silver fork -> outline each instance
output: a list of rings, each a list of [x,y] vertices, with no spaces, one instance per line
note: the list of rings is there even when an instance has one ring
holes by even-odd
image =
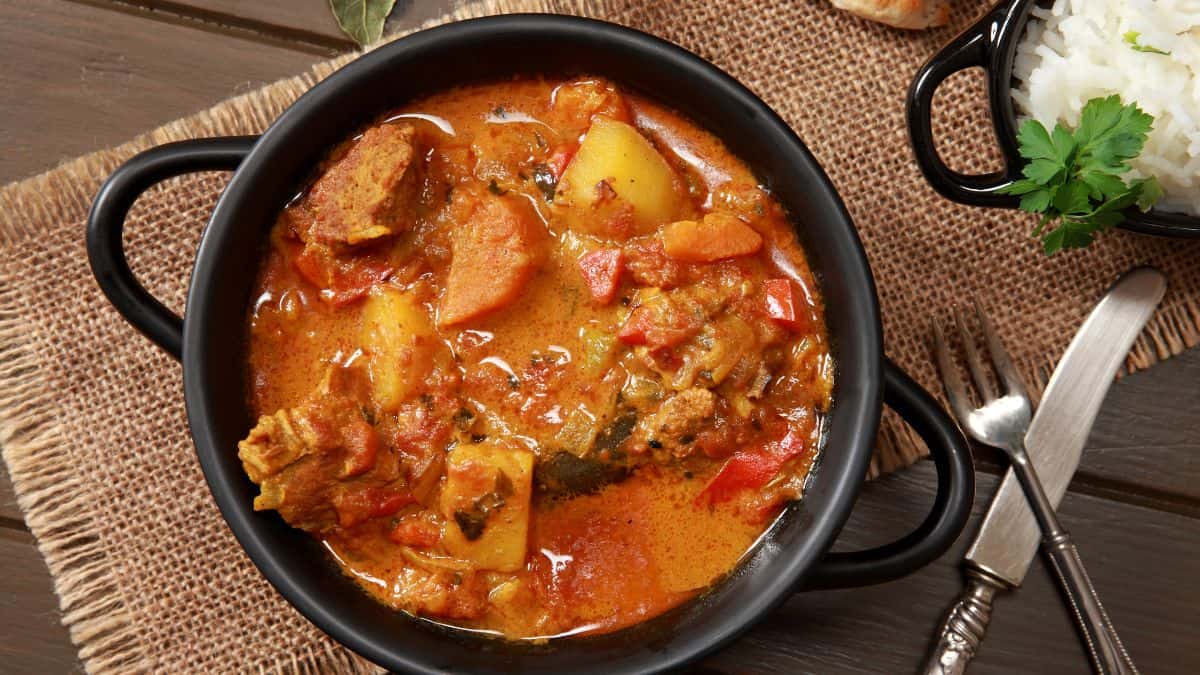
[[[976,408],[970,391],[955,364],[940,326],[934,322],[936,360],[946,392],[954,412],[964,430],[978,442],[1000,449],[1006,453],[1043,534],[1043,546],[1050,558],[1061,585],[1070,601],[1096,671],[1101,674],[1138,672],[1116,633],[1086,572],[1072,539],[1060,524],[1025,449],[1024,439],[1032,418],[1032,406],[1022,381],[995,331],[977,302],[973,302],[974,312],[982,331],[992,368],[1003,391],[999,393],[987,373],[988,367],[981,358],[961,312],[955,309],[955,321],[962,340],[967,365],[982,405]]]

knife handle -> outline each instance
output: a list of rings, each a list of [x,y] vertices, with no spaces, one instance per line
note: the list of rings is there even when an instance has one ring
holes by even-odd
[[[1104,675],[1135,675],[1139,672],[1125,649],[1101,603],[1072,540],[1066,531],[1060,529],[1045,539],[1044,546],[1053,564],[1054,570],[1067,594],[1076,620],[1086,640],[1088,649],[1097,673]]]
[[[965,588],[960,598],[950,610],[941,626],[938,638],[927,658],[922,671],[923,675],[962,675],[979,647],[991,618],[992,602],[996,592],[1009,588],[1005,583],[978,569],[967,567]]]

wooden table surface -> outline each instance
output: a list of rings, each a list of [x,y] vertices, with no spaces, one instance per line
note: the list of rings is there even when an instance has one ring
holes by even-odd
[[[126,140],[137,133],[302,69],[313,61],[353,47],[334,25],[325,0],[27,0],[0,3],[0,148],[0,183],[36,174],[67,158]],[[1113,387],[1061,509],[1116,626],[1145,673],[1200,673],[1200,443],[1200,350],[1194,350],[1143,373],[1124,378]],[[949,554],[912,577],[872,588],[801,594],[706,665],[710,672],[913,673],[944,610],[960,590],[959,560],[997,483],[1002,466],[984,454],[979,465],[978,500],[966,534]],[[0,465],[0,673],[57,673],[83,670],[60,618],[48,573],[18,510],[8,478]],[[972,673],[1088,673],[1090,668],[1044,560],[1038,559],[1021,589],[998,600],[995,618]],[[934,474],[928,461],[867,485],[838,546],[848,548],[880,543],[915,525],[931,499]],[[399,0],[389,28],[413,25],[462,0]]]

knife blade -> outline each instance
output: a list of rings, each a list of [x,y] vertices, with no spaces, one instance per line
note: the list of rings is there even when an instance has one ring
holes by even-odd
[[[1086,440],[1107,392],[1133,344],[1165,293],[1166,278],[1154,268],[1141,267],[1124,274],[1106,293],[1077,332],[1051,376],[1025,438],[1027,451],[1049,498],[1057,508],[1078,465]],[[1010,468],[1005,475],[974,540],[964,559],[967,583],[963,595],[949,613],[922,672],[941,675],[962,673],[977,648],[989,621],[995,592],[1020,586],[1041,542],[1041,532],[1019,483]]]

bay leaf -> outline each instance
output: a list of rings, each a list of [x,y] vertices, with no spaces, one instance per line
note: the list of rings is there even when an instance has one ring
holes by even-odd
[[[330,0],[330,5],[339,28],[361,46],[365,47],[381,37],[386,19],[394,7],[396,0]]]

